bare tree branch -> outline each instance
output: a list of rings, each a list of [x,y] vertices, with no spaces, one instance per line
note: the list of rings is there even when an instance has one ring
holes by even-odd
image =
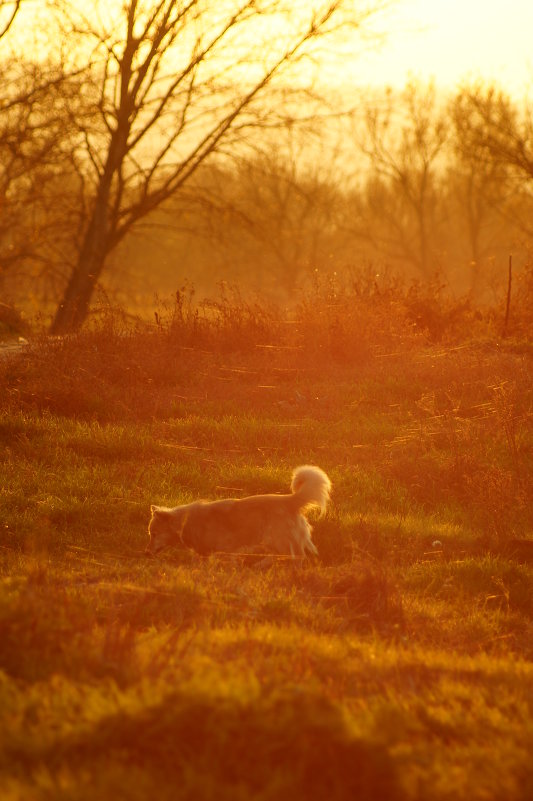
[[[85,230],[76,265],[55,318],[53,330],[60,331],[82,324],[93,290],[111,251],[139,221],[187,184],[202,164],[222,151],[241,149],[247,136],[256,135],[269,126],[282,123],[288,114],[268,104],[267,90],[272,91],[278,77],[313,49],[314,44],[343,24],[362,23],[371,13],[367,8],[356,17],[344,14],[344,0],[320,0],[295,10],[293,4],[279,0],[223,0],[218,5],[202,0],[159,0],[155,3],[126,0],[121,11],[111,10],[103,23],[93,23],[69,0],[61,0],[60,7],[63,28],[74,46],[77,38],[90,43],[87,68],[92,76],[94,99],[86,113],[74,106],[72,117],[79,130],[79,146],[84,150],[94,181]],[[294,105],[294,119],[303,111]]]
[[[0,5],[0,39],[6,35],[10,29],[21,7],[22,0],[1,0]]]

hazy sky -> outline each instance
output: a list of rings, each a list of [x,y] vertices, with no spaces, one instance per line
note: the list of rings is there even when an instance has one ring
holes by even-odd
[[[392,32],[377,52],[365,53],[364,57],[351,63],[351,76],[355,81],[382,84],[403,85],[410,74],[422,78],[433,76],[441,87],[453,87],[465,78],[483,77],[497,80],[512,92],[523,94],[527,84],[533,84],[533,0],[401,0],[380,24]]]
[[[514,94],[522,96],[528,86],[533,86],[533,0],[391,0],[391,8],[370,23],[370,27],[386,34],[380,47],[373,46],[371,37],[363,45],[358,34],[331,48],[327,59],[328,65],[320,69],[323,82],[341,85],[389,85],[402,87],[411,76],[423,79],[434,78],[440,88],[455,88],[462,80],[480,77],[497,81]],[[27,0],[20,15],[18,27],[18,36],[30,36],[35,23],[37,9],[45,7],[43,0]],[[77,5],[91,17],[97,0],[78,0]],[[350,0],[354,10],[373,4],[371,0]],[[113,4],[122,0],[104,0]],[[304,0],[298,0],[306,8]]]

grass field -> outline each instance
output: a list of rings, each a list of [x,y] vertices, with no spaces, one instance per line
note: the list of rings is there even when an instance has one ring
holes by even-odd
[[[533,797],[533,521],[532,348],[524,329],[501,341],[489,320],[447,317],[437,335],[417,325],[391,296],[344,306],[302,304],[299,319],[282,323],[264,309],[218,304],[206,319],[182,303],[153,329],[124,332],[115,321],[58,342],[43,341],[0,362],[2,475],[0,503],[0,796],[7,801],[143,799],[328,799],[525,801]],[[293,466],[315,462],[330,474],[334,491],[327,517],[313,522],[320,557],[299,565],[281,557],[266,571],[227,553],[205,558],[174,549],[155,559],[144,555],[150,504],[287,491]]]

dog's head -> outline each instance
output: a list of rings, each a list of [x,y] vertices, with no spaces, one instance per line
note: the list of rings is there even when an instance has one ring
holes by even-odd
[[[177,545],[181,545],[181,534],[183,526],[183,517],[179,509],[170,509],[163,507],[152,505],[151,510],[152,516],[148,527],[149,541],[146,552],[154,555],[169,547]]]

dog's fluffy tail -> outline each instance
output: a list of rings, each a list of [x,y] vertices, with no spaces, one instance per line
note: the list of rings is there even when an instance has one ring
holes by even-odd
[[[329,500],[331,487],[331,481],[325,472],[317,466],[304,465],[298,467],[294,470],[292,475],[291,490],[300,503],[300,508],[307,506],[318,506],[321,510],[322,515],[325,513],[327,504]]]

